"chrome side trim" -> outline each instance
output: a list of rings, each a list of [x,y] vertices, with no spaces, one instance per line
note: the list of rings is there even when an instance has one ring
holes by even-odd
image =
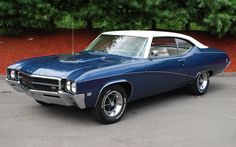
[[[206,53],[218,54],[222,54],[224,52],[202,52],[200,52],[205,54]],[[201,49],[203,48],[198,48]]]
[[[182,76],[189,77],[193,78],[194,76],[189,75],[175,72],[163,71],[147,71],[147,73],[164,73],[169,74],[178,75]]]
[[[130,73],[120,74],[112,75],[113,77],[116,76],[122,76],[136,74],[144,74],[155,73],[159,73],[170,74],[183,76],[193,78],[196,76],[192,76],[187,74],[178,73],[176,72],[162,71],[143,71],[141,72],[134,72]],[[99,80],[97,79],[107,78],[111,76],[104,76],[102,77],[92,79],[95,80]],[[90,80],[84,80],[80,82],[86,82]]]
[[[226,70],[231,63],[231,59],[227,64],[225,68],[223,69]]]
[[[131,86],[131,92],[130,97],[132,95],[133,89],[133,85],[128,81],[124,79],[120,79],[120,80],[111,81],[105,84],[100,90],[95,103],[95,108],[97,104],[102,91],[105,90],[103,89],[110,85],[115,84],[126,82],[130,84]]]

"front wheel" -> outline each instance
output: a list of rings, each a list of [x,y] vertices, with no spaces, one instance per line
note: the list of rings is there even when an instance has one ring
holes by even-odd
[[[93,113],[95,117],[99,122],[108,124],[116,122],[120,120],[123,115],[126,108],[126,104],[127,96],[126,92],[124,88],[118,85],[114,85],[106,88],[102,91],[100,95],[96,106],[93,110]]]
[[[209,80],[209,76],[208,72],[204,71],[204,72],[199,73],[197,77],[195,79],[192,84],[189,85],[189,91],[191,94],[198,95],[203,95],[208,90],[209,82],[210,82]]]

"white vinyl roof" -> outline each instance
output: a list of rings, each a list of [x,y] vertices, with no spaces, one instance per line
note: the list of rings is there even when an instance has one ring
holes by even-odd
[[[111,31],[102,33],[102,34],[107,35],[120,35],[129,36],[146,37],[152,38],[155,37],[171,37],[182,38],[187,40],[191,42],[199,48],[208,48],[208,46],[206,46],[195,39],[187,35],[182,34],[178,33],[171,32],[159,31],[152,31],[136,30],[124,30],[120,31]]]

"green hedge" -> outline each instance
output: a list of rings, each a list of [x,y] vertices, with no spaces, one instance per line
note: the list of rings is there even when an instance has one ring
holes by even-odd
[[[18,34],[22,32],[27,29],[27,30],[34,29],[47,30],[51,30],[55,28],[55,20],[57,17],[58,13],[56,9],[52,6],[52,4],[45,0],[1,0],[0,3],[0,33],[3,34]]]
[[[182,1],[170,0],[129,0],[131,1],[123,0],[50,0],[0,0],[0,34],[18,34],[26,30],[36,29],[39,30],[52,30],[56,28],[71,28],[74,21],[74,28],[97,28],[105,30],[132,29],[155,29],[178,30],[201,30],[208,31],[219,36],[221,36],[227,33],[236,34],[236,0],[186,0]]]

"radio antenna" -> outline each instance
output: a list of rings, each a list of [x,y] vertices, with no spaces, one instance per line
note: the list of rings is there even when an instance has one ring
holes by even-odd
[[[71,46],[71,49],[73,56],[74,54],[75,41],[74,34],[74,13],[72,13],[72,37],[71,35],[72,39],[71,37],[72,41],[71,44],[72,42]]]

